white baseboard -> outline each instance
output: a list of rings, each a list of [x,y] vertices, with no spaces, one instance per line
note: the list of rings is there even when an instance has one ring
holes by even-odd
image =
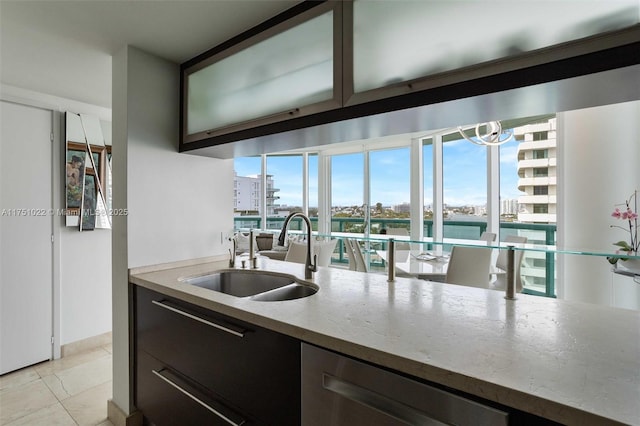
[[[69,356],[75,354],[100,347],[108,345],[112,343],[112,332],[109,332],[99,335],[91,337],[67,344],[61,346],[61,357]]]

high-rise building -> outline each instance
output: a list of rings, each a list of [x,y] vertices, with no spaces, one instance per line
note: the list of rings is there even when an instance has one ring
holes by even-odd
[[[519,142],[518,151],[518,189],[526,194],[519,197],[518,221],[528,223],[556,223],[557,166],[556,131],[556,117],[544,122],[526,125],[514,129],[514,135]],[[544,289],[546,278],[546,254],[542,252],[527,251],[523,257],[521,269],[522,278],[526,286],[533,288]],[[547,244],[545,231],[533,230],[520,230],[519,235],[528,237],[528,243],[541,244]]]
[[[526,194],[519,197],[520,210],[518,214],[518,221],[532,223],[556,223],[556,215],[556,117],[545,122],[527,125],[513,129],[516,140],[520,141],[518,148],[518,189]]]
[[[261,175],[239,176],[234,170],[234,208],[235,212],[253,214],[260,214],[260,203],[262,188],[262,182]],[[266,192],[266,208],[267,216],[275,216],[275,209],[279,205],[274,202],[280,198],[275,194],[280,190],[274,187],[273,175],[266,175],[266,181],[267,185]]]
[[[517,215],[519,211],[519,204],[517,199],[504,199],[506,200],[501,200],[500,207],[500,214],[503,215]]]

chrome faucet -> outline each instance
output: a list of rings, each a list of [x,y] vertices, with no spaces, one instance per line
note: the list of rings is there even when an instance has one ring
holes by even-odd
[[[229,249],[230,255],[229,263],[229,267],[233,267],[235,266],[235,262],[237,249],[237,241],[235,237],[232,237],[228,239],[232,242],[232,248]]]
[[[312,229],[311,222],[307,216],[300,212],[295,212],[290,214],[286,218],[283,225],[282,230],[277,241],[279,246],[284,246],[288,226],[290,221],[295,217],[300,217],[305,221],[307,228],[307,253],[305,263],[305,279],[311,279],[313,276],[313,272],[317,272],[317,255],[313,255],[313,262],[311,257]]]

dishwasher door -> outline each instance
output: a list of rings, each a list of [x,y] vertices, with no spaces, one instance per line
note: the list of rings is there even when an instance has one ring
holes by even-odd
[[[311,345],[302,343],[302,426],[348,425],[352,426],[391,425],[507,425],[509,420],[507,413],[402,376]]]

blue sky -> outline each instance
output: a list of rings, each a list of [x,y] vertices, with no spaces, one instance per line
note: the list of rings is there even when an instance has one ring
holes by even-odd
[[[486,148],[472,144],[464,140],[446,142],[443,149],[444,163],[444,202],[450,205],[481,205],[486,203]],[[391,205],[409,202],[409,148],[371,151],[370,158],[371,182],[371,205],[380,202],[384,205]],[[334,206],[363,205],[363,153],[334,156],[332,160],[332,197]],[[300,156],[290,157],[267,157],[267,173],[274,175],[275,188],[279,188],[279,204],[297,206],[302,205],[302,164]],[[502,199],[517,198],[519,194],[517,187],[517,141],[510,141],[500,147],[501,179],[501,195]],[[259,157],[235,158],[235,171],[241,176],[259,174],[261,162]],[[424,151],[425,177],[425,204],[431,204],[432,194],[431,147],[427,146]],[[310,206],[317,206],[317,157],[310,155]]]

